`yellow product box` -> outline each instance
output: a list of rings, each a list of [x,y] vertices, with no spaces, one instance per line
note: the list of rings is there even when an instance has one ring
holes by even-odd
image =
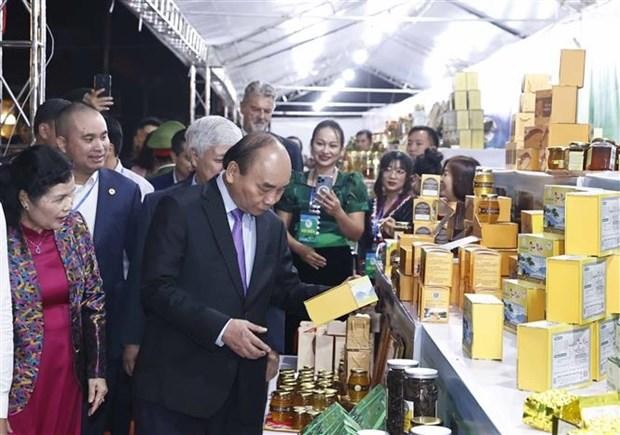
[[[457,130],[466,130],[470,129],[469,118],[469,111],[465,110],[457,110],[456,113],[456,126]]]
[[[525,74],[522,83],[522,92],[535,92],[543,90],[551,89],[550,75],[546,74]]]
[[[453,257],[451,251],[437,247],[422,247],[421,268],[421,278],[423,286],[443,286],[447,287],[451,286],[452,282]]]
[[[572,142],[589,142],[590,124],[562,123],[549,123],[548,146],[567,146]]]
[[[450,290],[450,298],[449,305],[459,305],[460,283],[460,267],[458,258],[454,258],[453,261],[452,284]]]
[[[413,246],[400,246],[400,253],[399,270],[405,275],[413,275]]]
[[[566,193],[586,191],[588,189],[575,186],[565,185],[545,185],[543,192],[543,227],[545,232],[564,234],[565,226],[565,207]]]
[[[597,381],[605,379],[608,370],[609,358],[614,356],[615,352],[614,346],[615,332],[615,318],[610,316],[591,324],[592,332],[592,362],[591,366],[592,380]]]
[[[564,240],[562,235],[547,233],[539,233],[537,234],[519,234],[518,239],[518,271],[517,275],[521,279],[544,283],[547,275],[547,258],[564,254]]]
[[[467,76],[465,72],[458,72],[454,74],[453,81],[453,89],[456,91],[462,91],[460,90],[466,91],[467,89]]]
[[[606,304],[607,314],[620,314],[620,254],[613,254],[606,257],[607,267],[606,299]],[[619,349],[619,355],[620,353],[620,347]],[[620,326],[619,331],[620,333]]]
[[[463,90],[458,91],[454,91],[451,98],[452,104],[452,109],[456,111],[464,110],[468,110],[467,101],[467,91]]]
[[[498,219],[498,223],[507,222],[511,222],[512,198],[507,196],[498,196],[499,208],[500,209]],[[473,195],[466,195],[465,204],[465,219],[474,220],[474,216],[476,212],[479,202],[481,198]]]
[[[311,320],[317,325],[321,325],[350,313],[360,308],[378,301],[374,288],[368,277],[365,276],[360,278],[354,279],[332,288],[320,294],[309,299],[304,302],[306,309]]]
[[[605,314],[606,282],[606,260],[593,257],[561,255],[547,259],[546,300],[546,320],[578,324],[582,324],[603,318]]]
[[[485,249],[471,251],[471,270],[469,275],[470,287],[472,290],[483,289],[499,289],[501,286],[501,256],[497,251]]]
[[[552,86],[552,107],[550,120],[551,124],[557,123],[574,124],[576,123],[577,113],[577,87],[573,86]],[[556,144],[559,145],[569,145],[567,144]]]
[[[620,356],[614,356],[608,359],[607,372],[607,385],[613,390],[620,391]]]
[[[486,249],[477,244],[470,244],[459,247],[458,253],[460,274],[460,281],[468,281],[470,272],[471,264],[471,251],[479,249]]]
[[[357,314],[348,316],[346,322],[346,349],[371,349],[371,317],[367,314]]]
[[[413,256],[412,275],[416,277],[420,276],[421,268],[422,248],[427,247],[438,246],[433,243],[423,242],[419,241],[415,241],[412,246],[413,248]]]
[[[540,392],[552,389],[582,386],[588,385],[591,381],[591,325],[577,326],[542,320],[534,322],[518,324],[517,329],[517,389]]]
[[[544,226],[544,214],[543,210],[521,210],[521,228],[520,233],[542,233]]]
[[[449,287],[428,286],[424,285],[420,289],[420,293],[419,316],[421,321],[426,322],[447,322],[448,320],[449,305],[450,291]]]
[[[462,344],[464,353],[469,357],[475,359],[481,359],[502,360],[503,356],[503,302],[494,296],[486,294],[467,294],[464,296]]]
[[[474,90],[479,89],[478,82],[478,73],[476,72],[465,72],[466,76],[467,91],[468,90]]]
[[[604,191],[591,191],[587,192],[567,193],[566,198],[565,209],[566,215],[566,254],[585,255],[602,256],[614,253],[620,252],[620,192]]]
[[[545,320],[545,290],[544,286],[526,281],[517,279],[503,279],[504,324],[507,329],[516,332],[516,328],[519,324],[541,320]]]
[[[462,148],[471,148],[471,143],[472,137],[471,130],[467,129],[457,130],[457,137],[458,139],[456,145],[458,145]]]
[[[385,239],[385,256],[384,269],[384,273],[387,277],[391,277],[392,266],[391,257],[399,254],[399,245],[397,239]]]
[[[536,92],[523,92],[520,97],[520,112],[525,113],[535,113]]]
[[[441,176],[433,174],[422,174],[421,178],[420,189],[420,195],[424,197],[433,198],[439,198],[440,194],[441,186]]]
[[[412,234],[405,233],[401,232],[400,231],[397,235],[397,240],[400,248],[401,247],[411,247],[414,241],[414,238]]]
[[[401,301],[413,301],[413,276],[405,274],[399,269],[399,289],[398,296]]]
[[[516,257],[517,253],[517,249],[499,249],[495,250],[501,255],[501,277],[509,277],[516,276],[516,267],[513,265],[517,262],[512,263],[511,257]]]
[[[514,249],[517,245],[518,224],[510,222],[503,222],[505,223],[488,224],[484,223],[480,224],[481,245],[488,248],[507,249]]]
[[[560,84],[570,86],[583,87],[585,72],[585,55],[586,51],[582,49],[562,49],[560,57],[560,72],[559,74]]]
[[[482,110],[470,110],[469,113],[469,129],[472,130],[483,130],[484,126],[484,115]]]
[[[423,197],[421,196],[413,200],[413,221],[437,221],[437,198],[431,197]]]
[[[519,141],[523,141],[525,136],[525,127],[533,127],[535,124],[535,118],[534,114],[530,113],[517,113],[513,115],[512,122],[513,129],[512,130],[514,138]]]
[[[437,222],[433,221],[417,221],[413,220],[413,234],[415,242],[423,242],[433,244],[435,236],[434,235],[434,228]]]
[[[473,110],[477,110],[482,109],[481,100],[481,94],[480,90],[475,89],[477,90],[468,90],[467,93],[468,105],[468,109]]]
[[[484,131],[481,127],[481,129],[472,129],[471,132],[471,148],[474,149],[484,149],[485,139],[484,135]]]

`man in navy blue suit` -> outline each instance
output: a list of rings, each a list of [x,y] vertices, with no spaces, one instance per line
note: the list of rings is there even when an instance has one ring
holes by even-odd
[[[123,307],[126,301],[124,259],[133,257],[135,244],[134,240],[140,208],[140,191],[138,185],[117,172],[104,168],[105,153],[109,144],[106,123],[102,115],[91,107],[81,103],[73,103],[60,112],[56,120],[57,146],[73,161],[73,170],[76,186],[73,209],[82,214],[93,237],[97,259],[102,277],[106,300],[106,353],[107,357],[106,376],[109,392],[105,402],[97,413],[91,417],[83,416],[83,433],[87,435],[102,435],[111,420],[113,435],[127,434],[129,429],[130,409],[129,395],[122,389],[128,389],[128,382],[122,382],[121,357],[121,335]]]

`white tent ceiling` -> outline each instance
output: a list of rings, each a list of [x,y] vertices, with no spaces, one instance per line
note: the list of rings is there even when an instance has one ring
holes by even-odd
[[[210,46],[208,64],[224,67],[238,93],[250,80],[261,79],[278,86],[289,85],[331,84],[345,68],[357,68],[381,77],[396,86],[421,89],[428,88],[434,81],[481,60],[500,47],[526,37],[548,25],[577,11],[596,0],[370,0],[366,1],[322,0],[273,1],[269,0],[220,1],[214,0],[175,0],[179,10]],[[367,50],[367,61],[356,64],[353,57],[363,55],[359,50]]]

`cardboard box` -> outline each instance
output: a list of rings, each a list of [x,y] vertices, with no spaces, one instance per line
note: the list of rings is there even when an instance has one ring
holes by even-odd
[[[498,196],[500,211],[498,218],[498,222],[511,222],[512,198],[505,196]],[[465,204],[465,219],[470,220],[474,220],[475,211],[481,198],[473,195],[466,195]]]
[[[456,91],[462,91],[460,90],[466,91],[467,89],[467,76],[465,72],[456,72],[453,78],[453,89]]]
[[[399,255],[399,245],[397,240],[393,239],[384,239],[385,244],[385,256],[386,260],[384,266],[384,273],[387,277],[391,277],[391,272],[392,266],[391,257],[394,256]]]
[[[424,197],[433,198],[439,198],[441,189],[441,176],[433,174],[422,174],[421,178],[420,189],[420,195]]]
[[[516,258],[517,254],[517,249],[495,249],[500,254],[501,258],[501,267],[500,271],[501,273],[501,277],[509,277],[516,276],[516,267],[511,265],[511,256]]]
[[[484,129],[474,129],[472,130],[471,131],[471,148],[474,149],[484,149],[485,143]]]
[[[560,84],[570,86],[583,87],[585,72],[585,50],[581,49],[562,49],[560,57]]]
[[[472,136],[471,134],[471,130],[467,129],[463,130],[458,130],[457,134],[458,134],[457,138],[458,140],[456,144],[457,145],[458,145],[462,148],[471,148],[471,140]]]
[[[606,261],[593,257],[561,255],[547,259],[546,298],[546,320],[578,324],[582,324],[600,319],[605,316],[606,268]]]
[[[429,244],[434,244],[434,240],[435,238],[434,233],[435,221],[413,221],[413,233],[415,242],[421,242]]]
[[[414,238],[412,234],[404,233],[399,231],[396,235],[396,239],[398,242],[399,247],[412,247],[413,241],[414,243]]]
[[[400,276],[399,277],[399,288],[398,296],[401,301],[413,301],[413,276],[404,274],[402,271],[399,271]]]
[[[424,247],[439,246],[432,243],[417,241],[412,245],[414,251],[413,254],[413,261],[412,276],[416,277],[420,276],[421,268],[422,248]]]
[[[453,110],[457,111],[466,110],[468,109],[467,98],[467,91],[464,90],[460,91],[454,91],[451,96],[452,106]]]
[[[466,77],[467,89],[470,90],[476,90],[479,88],[478,83],[478,73],[476,72],[466,72]]]
[[[420,292],[419,317],[422,322],[437,322],[444,323],[448,322],[449,303],[450,291],[449,287],[442,287],[421,285]]]
[[[562,255],[564,252],[564,240],[562,235],[546,233],[539,234],[519,234],[518,239],[518,278],[540,283],[544,283],[547,275],[547,258]]]
[[[362,369],[367,371],[370,378],[372,375],[372,358],[373,350],[346,350],[346,360],[347,380],[349,376],[352,369]]]
[[[549,90],[542,90],[536,91],[535,123],[536,126],[543,127],[547,127],[549,123],[550,118],[552,109],[552,92],[549,86]]]
[[[437,221],[437,203],[438,201],[436,197],[424,197],[420,196],[420,197],[414,199],[413,206],[413,221]]]
[[[503,304],[499,299],[491,295],[479,294],[466,294],[463,309],[463,325],[462,344],[464,353],[469,357],[475,359],[481,359],[502,360],[503,356]]]
[[[326,370],[333,371],[334,349],[334,337],[326,334],[327,326],[325,325],[320,325],[316,327],[315,342],[315,355],[314,368],[316,374],[320,370]]]
[[[469,281],[470,272],[471,268],[471,254],[473,250],[487,249],[477,244],[470,244],[463,246],[459,247],[458,254],[460,274],[460,281]]]
[[[551,124],[556,123],[563,123],[572,124],[576,123],[577,117],[577,87],[573,86],[552,86],[552,107],[550,121]]]
[[[316,328],[313,322],[305,321],[301,321],[298,330],[298,349],[297,368],[298,370],[305,366],[308,367],[314,367],[315,361],[315,348],[314,344]]]
[[[466,130],[470,128],[469,119],[469,114],[470,112],[466,110],[457,110],[456,113],[456,126],[457,130]]]
[[[459,305],[460,281],[460,266],[458,258],[454,258],[453,261],[452,284],[450,290],[450,294],[449,305]]]
[[[523,149],[516,149],[516,169],[524,171],[539,171],[542,169],[541,160],[541,150],[533,148],[527,148]]]
[[[535,113],[536,93],[534,92],[523,92],[520,97],[520,112],[525,113]]]
[[[364,306],[377,302],[378,298],[368,277],[361,277],[341,284],[307,300],[304,303],[310,318],[315,324],[320,325],[350,313]]]
[[[548,127],[532,126],[534,127],[525,127],[524,138],[524,148],[534,148],[539,150],[547,148],[548,144]]]
[[[547,74],[525,74],[522,83],[522,92],[536,92],[542,90],[546,90],[551,88],[550,80],[550,76]]]
[[[486,249],[481,249],[471,251],[471,271],[469,276],[470,288],[474,290],[481,289],[497,289],[501,287],[501,256],[497,251]]]
[[[400,256],[399,269],[403,275],[413,275],[413,246],[400,246]]]
[[[442,286],[449,287],[452,282],[452,261],[453,257],[450,251],[437,247],[423,247],[421,251],[422,252],[421,263],[421,279],[424,286]]]
[[[607,315],[620,313],[620,254],[613,254],[606,257],[607,267],[606,299],[606,303]],[[620,353],[620,346],[619,348],[619,355]],[[620,332],[620,326],[618,331]],[[620,334],[619,335],[619,341],[620,339]]]
[[[584,386],[591,382],[591,329],[589,325],[583,326],[574,326],[566,324],[546,321],[538,321],[517,325],[517,387],[522,390],[541,392],[550,389]]]
[[[543,193],[543,226],[545,232],[551,232],[559,234],[564,234],[565,226],[565,201],[567,193],[574,192],[585,191],[586,189],[574,186],[566,185],[545,185]]]
[[[545,289],[543,285],[517,279],[503,279],[504,324],[507,329],[515,332],[517,325],[524,323],[536,321],[545,319]]]
[[[550,123],[549,127],[548,146],[567,146],[572,142],[589,142],[589,136],[590,128],[589,124],[570,124]]]
[[[604,191],[590,191],[588,192],[574,192],[566,194],[565,208],[566,218],[566,254],[602,256],[620,251],[620,192]]]
[[[484,223],[480,224],[481,245],[488,248],[499,249],[514,249],[517,245],[517,240],[518,226],[516,223],[508,222],[503,223],[489,224]]]
[[[468,107],[469,110],[478,110],[482,109],[481,100],[481,95],[480,90],[475,89],[477,90],[469,90],[467,91]]]
[[[517,113],[513,115],[512,122],[513,129],[512,130],[514,139],[519,141],[523,141],[525,137],[525,127],[533,127],[535,124],[535,116],[531,113]]]
[[[521,210],[520,218],[521,224],[521,233],[542,233],[544,226],[544,214],[543,210]]]
[[[346,363],[346,336],[334,336],[334,372],[337,372],[341,360]]]
[[[608,371],[609,358],[614,356],[615,352],[614,347],[615,323],[615,318],[610,316],[595,322],[591,323],[592,331],[592,362],[591,371],[593,381],[599,381],[605,379]]]
[[[346,345],[347,349],[370,349],[371,343],[371,320],[369,315],[365,314],[358,314],[356,315],[351,315],[347,318],[346,325]]]
[[[483,130],[484,126],[484,115],[482,110],[471,110],[467,113],[469,113],[469,126],[468,128],[472,130]]]

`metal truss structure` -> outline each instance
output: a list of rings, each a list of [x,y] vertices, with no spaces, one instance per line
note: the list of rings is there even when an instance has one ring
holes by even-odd
[[[0,100],[7,99],[10,103],[8,109],[0,119],[0,127],[4,126],[9,118],[9,114],[13,115],[16,121],[13,130],[20,119],[24,121],[27,126],[32,126],[36,110],[45,99],[46,68],[47,62],[46,54],[47,40],[46,7],[46,0],[13,0],[21,3],[30,15],[30,40],[6,40],[2,39],[5,7],[9,0],[2,0],[0,4]],[[4,58],[3,53],[5,49],[29,49],[30,53],[29,69],[27,78],[24,78],[24,83],[17,93],[6,80],[4,76],[2,66]],[[8,144],[2,153],[6,154],[8,150]]]

